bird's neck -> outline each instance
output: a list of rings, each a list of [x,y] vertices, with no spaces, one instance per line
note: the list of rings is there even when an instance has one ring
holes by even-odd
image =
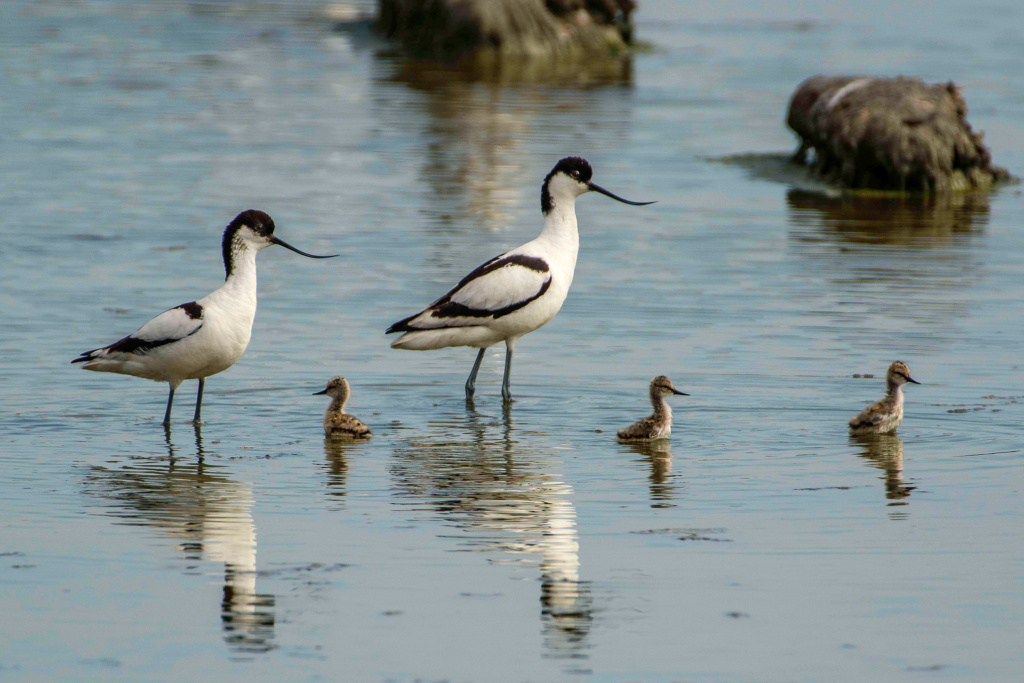
[[[887,399],[896,407],[901,410],[904,400],[904,396],[899,385],[890,385]]]
[[[652,416],[658,421],[671,420],[672,412],[670,407],[663,397],[652,393],[650,397],[652,406],[654,411]]]
[[[346,397],[334,397],[330,405],[327,410],[327,414],[343,414],[348,398]]]
[[[225,254],[225,267],[227,274],[225,282],[221,290],[236,297],[249,298],[255,300],[257,289],[256,250],[240,242],[236,242],[230,252]]]
[[[899,398],[902,396],[901,385],[891,380],[887,380],[887,395],[892,396]]]
[[[575,210],[575,199],[563,198],[553,205],[551,210],[546,214],[544,227],[538,239],[558,247],[559,252],[569,255],[574,265],[578,251],[579,243],[578,225]]]

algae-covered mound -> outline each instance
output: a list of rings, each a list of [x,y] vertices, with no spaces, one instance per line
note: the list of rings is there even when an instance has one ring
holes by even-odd
[[[995,182],[1009,177],[1006,170],[992,165],[990,152],[983,142],[983,135],[973,131],[966,119],[967,105],[958,87],[952,83],[929,85],[916,78],[829,77],[820,75],[809,78],[798,87],[790,101],[787,123],[802,139],[793,160],[804,163],[808,149],[815,151],[811,167],[821,178],[847,188],[891,191],[942,192],[987,189]]]
[[[378,0],[377,28],[419,55],[445,59],[463,58],[482,52],[517,58],[583,58],[624,53],[632,35],[631,13],[635,8],[635,0]]]

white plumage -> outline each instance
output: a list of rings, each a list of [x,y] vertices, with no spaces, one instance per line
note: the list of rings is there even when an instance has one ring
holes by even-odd
[[[91,371],[125,374],[170,384],[169,395],[163,425],[169,425],[174,392],[183,381],[198,378],[199,384],[194,421],[199,422],[205,378],[228,369],[242,356],[249,342],[257,304],[256,254],[263,248],[277,244],[310,258],[331,258],[304,253],[274,236],[274,222],[265,212],[250,209],[238,215],[225,229],[222,245],[226,276],[224,285],[204,298],[175,307],[160,314],[131,334],[108,346],[85,352],[71,363],[83,363],[83,368]]]
[[[486,348],[504,340],[507,350],[501,396],[507,401],[511,400],[510,371],[514,347],[518,338],[543,326],[557,314],[566,298],[573,279],[579,244],[577,221],[574,209],[576,197],[594,190],[627,204],[640,205],[653,203],[624,200],[591,182],[592,172],[590,165],[583,158],[569,157],[559,161],[542,185],[541,203],[545,221],[541,234],[534,240],[498,256],[483,264],[464,278],[449,292],[422,311],[393,324],[386,333],[401,332],[405,333],[391,344],[392,348],[414,350],[429,350],[455,346],[468,346],[480,349],[466,385],[466,398],[473,397],[476,376]]]

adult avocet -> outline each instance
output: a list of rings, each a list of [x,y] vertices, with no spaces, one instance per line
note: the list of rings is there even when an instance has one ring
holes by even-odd
[[[473,396],[477,374],[486,348],[503,340],[507,346],[502,391],[504,401],[511,401],[510,372],[514,347],[518,338],[543,326],[555,316],[564,302],[573,279],[579,244],[577,221],[574,209],[576,198],[587,192],[595,191],[629,205],[646,205],[654,202],[635,202],[624,199],[591,182],[592,170],[588,162],[580,157],[568,157],[559,161],[544,180],[541,195],[541,209],[546,221],[541,234],[534,240],[485,262],[465,277],[450,291],[422,311],[397,322],[388,328],[387,333],[404,332],[391,346],[396,349],[431,350],[454,346],[466,346],[480,348],[465,387],[467,400]]]
[[[653,414],[618,432],[618,439],[633,441],[645,441],[666,438],[671,434],[672,412],[664,398],[673,395],[689,396],[687,394],[677,390],[670,379],[665,376],[657,376],[651,382],[649,388],[649,396],[654,410]]]
[[[887,396],[873,404],[851,419],[849,423],[850,431],[856,434],[875,433],[887,433],[895,431],[902,422],[904,399],[901,386],[907,383],[921,384],[910,376],[909,366],[900,361],[895,361],[889,367],[886,378],[887,388]]]
[[[242,356],[249,342],[257,304],[256,254],[265,247],[279,245],[309,258],[330,258],[338,255],[316,256],[299,250],[274,236],[275,225],[269,214],[256,210],[248,210],[239,214],[225,229],[222,244],[226,280],[223,286],[201,299],[183,304],[162,313],[131,334],[108,346],[85,352],[71,363],[84,363],[83,369],[131,375],[169,384],[169,394],[163,424],[169,426],[175,389],[185,380],[199,379],[194,421],[199,422],[205,378],[228,369]]]
[[[351,393],[349,382],[344,378],[339,376],[331,379],[324,390],[315,393],[312,395],[327,395],[333,399],[325,413],[323,424],[326,437],[339,438],[364,439],[372,436],[371,430],[357,418],[345,412],[345,407]]]

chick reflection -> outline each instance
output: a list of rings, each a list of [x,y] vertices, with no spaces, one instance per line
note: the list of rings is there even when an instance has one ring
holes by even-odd
[[[349,465],[346,453],[347,444],[343,440],[328,438],[324,438],[324,449],[326,465],[327,483],[329,488],[328,495],[340,498],[344,498],[347,494],[347,481]]]
[[[979,193],[961,193],[939,196],[833,196],[820,193],[791,189],[786,194],[793,225],[801,226],[820,225],[846,242],[903,246],[928,246],[948,243],[954,234],[976,232],[988,222],[989,204],[988,194]]]
[[[250,655],[273,650],[275,597],[256,591],[256,531],[251,512],[254,502],[251,485],[226,478],[220,466],[206,464],[200,429],[195,427],[196,457],[182,460],[168,433],[166,441],[169,457],[165,460],[134,460],[119,468],[93,467],[86,476],[85,493],[111,502],[106,512],[126,525],[156,527],[166,536],[178,542],[178,548],[188,560],[224,563],[224,581],[221,605],[221,617],[225,640],[236,655]]]
[[[592,617],[592,602],[589,587],[579,579],[579,547],[572,488],[552,471],[559,458],[517,442],[509,407],[504,406],[501,420],[478,413],[470,400],[464,416],[454,416],[435,424],[431,436],[409,441],[398,448],[391,471],[400,497],[415,499],[414,505],[430,504],[442,519],[461,528],[460,551],[505,554],[492,563],[521,565],[527,555],[539,556],[541,618],[547,656],[576,658],[585,656]]]
[[[367,440],[338,439],[327,436],[323,441],[325,461],[322,467],[326,476],[327,494],[337,505],[336,509],[343,509],[345,499],[348,493],[348,475],[350,467],[349,460],[350,456],[358,453],[360,449],[366,446]]]
[[[903,480],[903,441],[894,433],[874,434],[851,435],[850,440],[852,445],[859,446],[863,452],[859,455],[869,461],[869,466],[878,468],[885,472],[885,480],[886,498],[892,501],[901,501],[910,496],[910,492],[917,487],[905,484]],[[889,505],[905,505],[907,502],[894,502]]]
[[[666,438],[653,441],[643,442],[622,442],[620,446],[641,456],[637,461],[649,465],[651,472],[649,479],[650,483],[651,508],[666,508],[675,506],[673,502],[676,496],[676,486],[673,481],[676,477],[672,472],[672,457],[670,441]]]

